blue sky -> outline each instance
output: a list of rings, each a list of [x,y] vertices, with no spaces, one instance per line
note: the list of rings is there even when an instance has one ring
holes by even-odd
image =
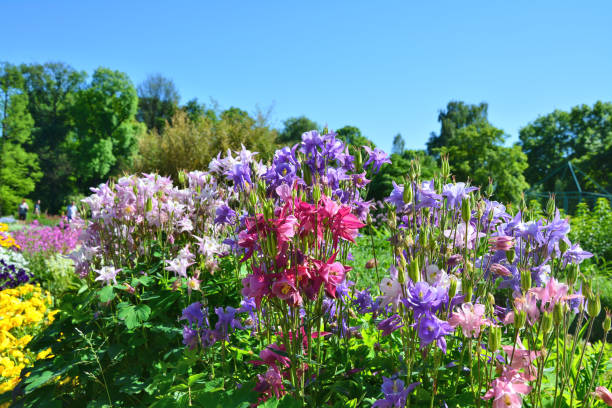
[[[0,60],[18,63],[61,61],[91,73],[99,65],[126,72],[136,85],[152,73],[159,73],[174,80],[184,102],[194,97],[206,103],[212,98],[223,107],[236,106],[249,111],[272,108],[271,121],[278,128],[287,117],[305,115],[333,129],[352,124],[382,147],[389,150],[393,136],[401,132],[410,148],[423,148],[430,132],[439,130],[437,115],[450,99],[474,103],[489,102],[489,120],[516,140],[520,127],[555,109],[568,109],[574,105],[612,99],[612,1],[437,1],[433,2],[385,1],[218,1],[121,1],[1,0],[0,5]]]

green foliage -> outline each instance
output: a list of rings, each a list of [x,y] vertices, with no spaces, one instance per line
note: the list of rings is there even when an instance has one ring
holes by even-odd
[[[603,260],[612,261],[612,211],[609,200],[603,198],[599,198],[591,211],[584,201],[578,205],[575,216],[571,217],[571,226],[570,237],[573,242],[579,242],[582,248],[592,253],[598,258]]]
[[[298,117],[292,117],[284,121],[284,129],[278,134],[277,143],[284,145],[289,145],[291,146],[301,141],[301,137],[303,133],[312,130],[319,130],[319,125],[315,122],[303,116]]]
[[[484,187],[488,185],[491,178],[495,184],[494,199],[505,202],[516,202],[521,198],[521,193],[529,187],[523,175],[527,167],[527,158],[518,145],[507,147],[503,145],[506,136],[502,130],[495,127],[487,121],[487,105],[483,103],[479,105],[467,105],[462,102],[449,102],[446,111],[441,112],[439,118],[441,125],[440,135],[432,135],[427,145],[429,152],[437,155],[448,154],[451,171],[458,181],[471,180],[473,185]]]
[[[77,176],[73,160],[72,144],[69,138],[73,127],[73,112],[77,93],[86,87],[86,72],[78,71],[63,63],[46,63],[40,64],[21,65],[20,69],[24,78],[24,89],[28,96],[28,110],[34,120],[34,125],[30,150],[38,155],[42,177],[31,196],[35,199],[40,199],[43,209],[56,214],[66,203],[66,197],[77,192],[76,180]]]
[[[404,152],[405,148],[405,141],[399,132],[394,138],[393,140],[392,149],[392,154],[397,154],[401,155]]]
[[[137,118],[146,125],[148,130],[156,129],[158,131],[162,131],[166,123],[171,120],[178,108],[178,103],[180,98],[179,93],[173,81],[158,74],[154,74],[147,77],[138,87],[138,113]]]
[[[75,273],[74,264],[72,260],[58,253],[46,257],[42,254],[38,253],[28,257],[29,267],[36,279],[44,289],[49,291],[59,302],[63,297],[63,295],[71,291],[76,291],[81,285],[80,281]]]
[[[259,152],[259,157],[265,160],[271,157],[276,146],[274,142],[277,133],[268,125],[267,119],[264,115],[260,114],[255,118],[250,117],[247,112],[236,108],[231,108],[217,115],[206,111],[197,120],[193,120],[190,113],[180,110],[176,112],[170,124],[160,133],[154,130],[141,136],[139,143],[139,152],[135,165],[139,171],[157,171],[165,175],[169,175],[175,178],[179,170],[200,170],[208,168],[209,162],[221,152],[225,153],[229,149],[236,151],[241,150],[243,144],[248,149]]]
[[[0,213],[13,213],[24,197],[34,190],[35,184],[42,175],[39,170],[37,155],[26,150],[27,146],[31,143],[31,136],[33,125],[33,120],[27,109],[27,96],[23,91],[23,79],[17,67],[4,63],[0,68]]]
[[[89,186],[98,184],[125,167],[130,165],[137,146],[137,136],[142,128],[135,120],[138,99],[136,91],[127,75],[123,73],[104,68],[99,68],[94,72],[91,82],[87,88],[78,92],[73,110],[73,117],[75,125],[74,141],[72,148],[75,154],[74,159],[75,170],[78,177],[77,184],[82,192]]]
[[[569,160],[573,160],[591,179],[582,180],[582,189],[589,191],[599,190],[595,183],[606,189],[611,186],[612,172],[612,103],[598,101],[593,106],[581,105],[573,107],[569,112],[557,110],[547,115],[540,117],[520,130],[520,142],[523,150],[528,157],[529,168],[525,175],[528,182],[533,184],[543,181],[545,177]],[[541,184],[542,191],[575,191],[574,181],[570,178],[562,180],[553,177]]]
[[[380,279],[386,275],[392,263],[392,251],[388,237],[388,230],[385,228],[377,229],[374,228],[366,234],[358,237],[352,251],[353,260],[346,263],[353,268],[348,279],[355,281],[358,289],[375,288],[379,285]],[[376,259],[377,263],[373,265],[371,260]]]
[[[338,139],[346,143],[349,147],[352,155],[354,150],[362,147],[363,146],[375,147],[374,143],[369,139],[363,135],[360,129],[356,127],[347,125],[341,128],[336,131]]]

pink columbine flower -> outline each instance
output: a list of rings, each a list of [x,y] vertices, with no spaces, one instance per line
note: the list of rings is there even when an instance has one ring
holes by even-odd
[[[531,387],[527,385],[521,376],[513,370],[506,370],[501,378],[494,379],[491,385],[492,386],[482,398],[485,400],[493,399],[492,408],[520,408],[522,405],[522,396],[527,394],[531,391]]]
[[[515,345],[505,345],[501,347],[511,360],[509,367],[518,373],[520,369],[525,371],[521,375],[526,381],[530,381],[536,379],[536,370],[532,363],[543,354],[541,351],[533,351],[526,349],[520,339],[519,337]]]
[[[597,386],[594,393],[596,397],[602,400],[607,405],[612,407],[612,392],[605,387],[603,386]]]
[[[502,235],[490,238],[489,241],[492,251],[499,251],[497,250],[507,251],[513,248],[515,243],[514,238],[509,236]]]
[[[275,295],[280,299],[285,300],[292,305],[298,305],[302,303],[302,299],[296,289],[295,285],[289,279],[285,278],[281,278],[272,284],[271,292]]]
[[[485,311],[485,306],[481,304],[473,304],[468,302],[461,305],[458,311],[454,312],[449,320],[449,324],[454,328],[460,326],[465,337],[469,337],[478,338],[482,326],[491,324],[490,320],[484,317]]]
[[[540,316],[540,310],[537,305],[538,298],[533,292],[529,291],[524,295],[522,296],[515,295],[514,306],[517,311],[525,311],[528,324],[534,324]],[[514,311],[512,311],[505,316],[503,323],[506,325],[514,323]]]
[[[494,274],[505,277],[509,277],[513,274],[504,266],[498,263],[495,263],[491,265],[490,269]]]
[[[556,303],[568,300],[582,297],[582,295],[576,294],[567,296],[569,288],[566,284],[558,282],[555,278],[551,278],[545,287],[536,287],[529,290],[532,293],[541,301],[541,309],[551,313]]]

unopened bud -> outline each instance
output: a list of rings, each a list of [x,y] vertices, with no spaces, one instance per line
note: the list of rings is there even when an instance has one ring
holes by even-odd
[[[412,186],[409,182],[404,185],[403,192],[403,200],[405,204],[408,204],[412,202],[413,195],[413,191]]]
[[[465,302],[471,302],[473,295],[473,288],[471,283],[468,279],[464,278],[462,280],[462,290],[465,296],[464,301]]]
[[[453,299],[457,292],[457,287],[458,281],[456,277],[451,275],[450,277],[449,290],[449,294],[448,292],[449,298],[449,299]]]
[[[506,251],[506,258],[509,264],[513,264],[516,255],[514,249],[511,249]]]
[[[312,174],[310,168],[310,167],[305,161],[302,165],[302,173],[303,179],[307,186],[308,185],[312,185]]]
[[[146,201],[145,210],[147,213],[152,211],[153,207],[152,205],[152,201],[151,197],[148,197]]]
[[[571,286],[575,283],[577,278],[578,272],[578,265],[574,264],[570,264],[567,268],[567,276],[568,284]],[[553,250],[553,254],[555,253]]]
[[[466,224],[466,226],[469,222],[471,218],[471,207],[469,198],[465,197],[462,201],[462,205],[461,210],[462,219]]]
[[[377,266],[377,262],[375,258],[368,260],[365,265],[366,270],[367,269],[371,269]]]
[[[521,271],[521,287],[524,292],[527,292],[531,287],[532,280],[531,277],[531,271],[527,270],[528,269],[524,269],[522,270]]]
[[[313,197],[313,199],[315,203],[318,203],[321,198],[321,192],[320,187],[318,184],[313,187],[313,193],[312,191]]]
[[[418,260],[417,258],[413,258],[408,268],[409,276],[413,283],[416,283],[420,281],[420,274],[421,276]]]
[[[563,321],[564,310],[563,305],[561,302],[557,302],[554,307],[553,310],[553,321],[555,325],[555,326],[559,326]]]
[[[604,333],[606,333],[610,330],[611,326],[611,322],[612,318],[611,314],[609,310],[606,311],[606,316],[602,324],[602,327],[604,331]]]
[[[357,149],[354,162],[357,174],[358,173],[362,173],[363,171],[363,161],[361,149],[360,147],[359,149]]]
[[[587,314],[592,318],[594,318],[598,316],[601,310],[600,298],[599,295],[593,295],[588,298],[587,310]]]
[[[555,216],[556,210],[556,206],[554,194],[549,197],[548,203],[547,201],[546,211],[549,218],[553,218]]]
[[[515,309],[514,323],[515,329],[518,330],[524,327],[524,326],[526,322],[526,312],[522,310],[517,312]]]

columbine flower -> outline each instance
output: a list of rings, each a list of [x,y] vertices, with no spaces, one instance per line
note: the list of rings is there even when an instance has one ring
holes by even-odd
[[[228,224],[232,224],[235,220],[236,216],[236,212],[231,209],[227,204],[223,204],[216,209],[216,217],[214,221],[215,224],[222,224],[220,225]]]
[[[467,197],[469,193],[479,189],[476,187],[466,187],[466,183],[461,182],[453,184],[447,184],[443,187],[443,191],[442,195],[447,198],[448,204],[450,208],[460,208],[463,198]]]
[[[602,400],[607,405],[612,407],[612,392],[605,387],[603,386],[597,386],[594,393],[596,397]]]
[[[366,168],[370,164],[372,164],[372,169],[374,173],[378,173],[383,163],[391,163],[391,161],[386,153],[382,150],[378,148],[372,149],[367,146],[363,146],[364,150],[369,154],[369,159],[365,162],[363,167]]]
[[[235,317],[237,309],[227,306],[225,310],[221,307],[215,308],[215,312],[219,319],[215,327],[216,332],[218,333],[220,338],[224,338],[227,339],[231,328],[236,329],[243,329],[243,328],[239,320]]]
[[[509,269],[502,265],[498,263],[493,263],[490,267],[491,272],[499,276],[508,277],[514,276],[513,275]]]
[[[506,376],[493,380],[492,387],[482,398],[486,400],[493,399],[493,408],[520,408],[522,405],[522,395],[526,395],[531,391],[531,387],[525,384],[524,380],[517,374],[513,372],[513,375],[507,374]]]
[[[173,272],[177,275],[182,277],[187,278],[187,273],[186,271],[188,267],[194,264],[193,262],[189,262],[186,258],[180,257],[175,258],[177,259],[169,260],[164,261],[169,265],[164,269]]]
[[[406,402],[409,393],[415,389],[421,383],[419,382],[410,384],[406,388],[403,381],[399,379],[392,379],[383,376],[382,391],[385,397],[384,399],[376,401],[373,405],[373,407],[388,408],[402,408],[406,406]]]
[[[400,316],[395,314],[389,318],[382,321],[377,325],[377,328],[382,331],[383,336],[386,336],[390,334],[394,331],[404,326],[402,320]]]
[[[183,309],[182,314],[179,320],[187,320],[191,326],[195,324],[199,327],[204,327],[205,315],[202,309],[202,304],[199,302],[195,302]]]
[[[189,347],[189,349],[193,350],[196,348],[199,341],[198,332],[188,326],[184,326],[183,329],[183,344]]]
[[[453,327],[460,326],[465,337],[470,337],[477,338],[480,334],[481,326],[490,324],[491,322],[484,317],[485,311],[485,306],[481,304],[476,304],[474,305],[468,302],[461,305],[458,311],[455,311],[449,320],[449,324]]]
[[[382,293],[383,293],[382,304],[383,305],[391,304],[393,311],[397,310],[402,292],[402,288],[400,283],[396,279],[388,278],[383,278],[380,284],[380,288]]]
[[[418,322],[416,324],[418,331],[418,335],[421,340],[421,349],[435,341],[440,349],[446,354],[446,342],[444,336],[451,334],[454,330],[449,323],[438,318],[429,311],[422,314]]]
[[[514,238],[503,235],[493,237],[488,240],[491,246],[491,251],[499,251],[497,250],[507,251],[513,248],[515,243],[514,242]]]
[[[250,169],[248,165],[242,164],[234,164],[233,168],[224,174],[233,181],[235,190],[243,190],[252,184],[250,173]]]
[[[404,190],[404,186],[396,184],[394,180],[392,183],[393,189],[389,197],[384,200],[395,205],[397,211],[399,212],[403,211],[405,205],[403,195]]]
[[[418,315],[430,311],[434,311],[438,309],[443,301],[445,300],[446,294],[444,290],[430,285],[426,282],[419,282],[409,288],[406,298],[401,301],[408,307],[414,310],[415,314]]]
[[[107,285],[111,283],[111,281],[115,284],[117,284],[116,277],[116,275],[122,270],[120,269],[115,269],[114,267],[110,266],[105,266],[95,272],[98,273],[98,277],[94,280],[98,281],[102,281],[106,283]]]
[[[196,278],[195,276],[190,278],[187,281],[187,285],[188,295],[191,295],[192,290],[200,290],[200,287],[201,281]]]

